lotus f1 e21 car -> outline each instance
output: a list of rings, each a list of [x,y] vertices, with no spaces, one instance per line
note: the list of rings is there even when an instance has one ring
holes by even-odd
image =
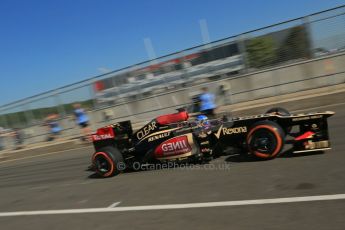
[[[186,111],[181,110],[177,113],[159,116],[135,132],[133,132],[131,122],[125,121],[117,123],[98,129],[96,133],[92,134],[93,143],[96,150],[92,157],[92,163],[96,173],[102,177],[110,177],[118,174],[126,168],[131,168],[134,164],[146,164],[170,161],[206,162],[213,158],[223,154],[224,148],[231,147],[241,148],[245,152],[262,159],[272,159],[279,155],[288,140],[287,136],[290,137],[294,152],[319,151],[330,149],[327,120],[334,112],[311,113],[294,115],[281,108],[273,108],[264,114],[233,118],[224,117],[217,119],[199,121],[190,119]],[[296,131],[292,133],[293,126]]]

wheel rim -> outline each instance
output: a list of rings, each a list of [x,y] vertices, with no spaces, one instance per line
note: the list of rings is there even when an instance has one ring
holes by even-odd
[[[102,152],[99,152],[95,154],[93,158],[93,163],[95,167],[97,173],[102,176],[105,177],[111,176],[115,169],[115,167],[112,161],[107,154]]]
[[[263,129],[255,131],[251,137],[251,138],[249,143],[252,151],[262,154],[268,155],[268,156],[272,155],[275,151],[277,147],[277,140],[274,134],[271,132],[267,130]]]
[[[99,156],[96,156],[95,161],[95,165],[98,172],[102,174],[105,174],[110,171],[111,167],[111,165],[105,157],[101,155],[97,155]]]

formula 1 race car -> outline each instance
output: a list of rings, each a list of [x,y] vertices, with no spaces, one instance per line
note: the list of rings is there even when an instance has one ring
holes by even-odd
[[[130,121],[119,122],[99,129],[92,136],[93,143],[96,151],[92,157],[92,165],[98,175],[102,177],[109,177],[121,173],[124,169],[133,168],[133,164],[154,164],[168,162],[180,162],[203,163],[223,154],[224,149],[228,147],[236,147],[260,159],[272,159],[279,155],[286,143],[291,143],[293,147],[293,152],[321,151],[330,149],[327,120],[334,112],[309,113],[305,114],[291,114],[283,108],[273,108],[263,114],[258,115],[232,118],[226,116],[216,119],[204,120],[191,119],[186,111],[180,110],[176,113],[157,117],[134,133]]]

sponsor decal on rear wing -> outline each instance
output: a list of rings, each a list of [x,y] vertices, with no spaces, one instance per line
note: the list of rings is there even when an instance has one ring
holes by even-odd
[[[98,129],[96,133],[92,134],[92,141],[97,141],[109,139],[114,139],[115,137],[115,135],[112,127],[106,127]]]

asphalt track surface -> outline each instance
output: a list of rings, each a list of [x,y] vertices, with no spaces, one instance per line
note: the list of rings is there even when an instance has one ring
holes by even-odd
[[[0,226],[0,230],[29,229],[184,229],[339,229],[345,229],[345,199],[265,204],[177,209],[105,212],[63,214],[16,216],[3,217],[1,214],[24,211],[49,210],[68,210],[72,209],[85,210],[92,208],[105,209],[112,205],[120,208],[136,206],[214,202],[299,197],[307,197],[340,194],[345,194],[345,157],[344,153],[345,117],[345,103],[314,109],[320,111],[333,110],[337,113],[328,120],[333,149],[323,154],[291,155],[287,153],[276,159],[267,161],[252,161],[236,155],[223,157],[215,160],[205,167],[188,168],[187,167],[127,173],[108,179],[98,179],[90,177],[92,172],[85,170],[90,162],[92,148],[86,148],[38,157],[0,162]]]

